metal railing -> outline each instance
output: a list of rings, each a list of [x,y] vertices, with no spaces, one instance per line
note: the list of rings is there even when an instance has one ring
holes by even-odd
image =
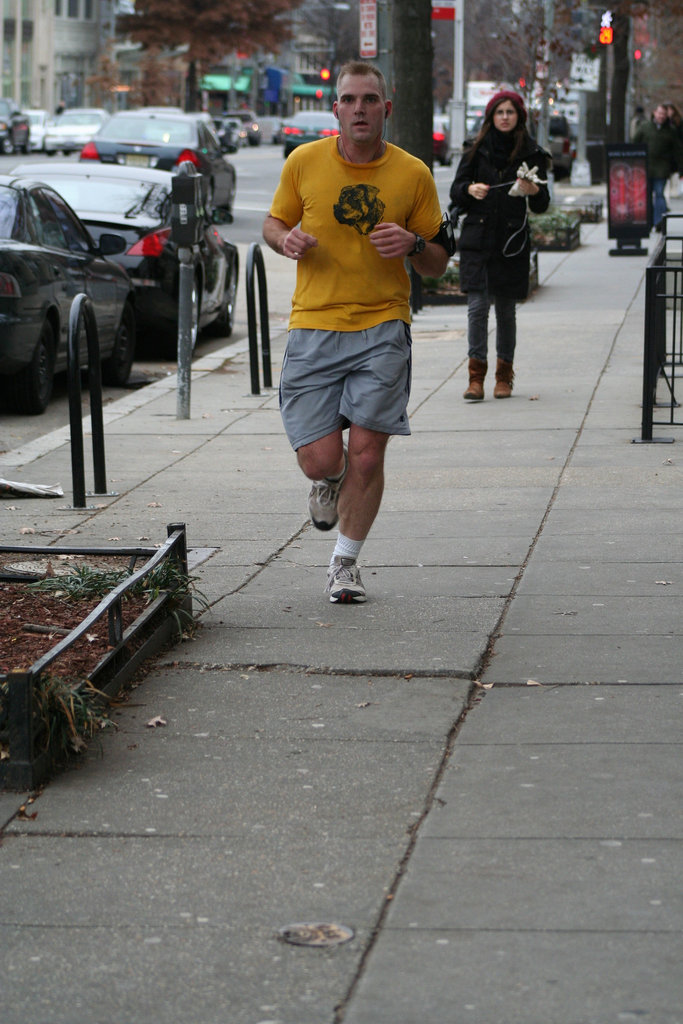
[[[123,630],[122,602],[127,593],[164,561],[174,561],[183,577],[188,577],[187,546],[185,524],[168,524],[166,543],[160,548],[16,547],[0,546],[0,551],[56,555],[124,556],[132,558],[131,569],[137,559],[146,556],[149,560],[110,592],[78,626],[26,670],[17,670],[0,677],[0,682],[6,683],[6,699],[4,709],[0,706],[0,738],[9,748],[9,758],[0,762],[0,789],[34,789],[50,770],[50,752],[45,749],[44,738],[37,734],[35,690],[41,678],[65,650],[82,638],[100,618],[107,615],[110,649],[97,667],[98,674],[106,674],[111,684],[98,686],[104,693],[113,692],[119,685],[121,667],[132,658],[129,647],[133,636],[138,630],[150,626],[151,622],[167,609],[174,596],[170,591],[162,592],[127,630]],[[191,616],[192,605],[189,592],[180,606]]]
[[[640,438],[634,439],[634,443],[673,443],[674,437],[653,437],[653,426],[683,426],[683,419],[678,413],[680,402],[676,397],[677,386],[681,397],[680,379],[683,366],[683,235],[680,231],[680,218],[667,218],[667,229],[658,242],[646,269],[642,418]]]
[[[254,274],[256,269],[259,295],[259,314],[261,333],[261,351],[263,371],[263,387],[272,388],[272,378],[267,289],[264,260],[260,246],[253,242],[248,249],[246,276],[246,289],[251,379],[252,395],[260,395],[258,355],[257,323],[255,301]]]

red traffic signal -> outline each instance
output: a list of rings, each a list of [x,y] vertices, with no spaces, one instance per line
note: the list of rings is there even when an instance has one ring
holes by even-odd
[[[634,51],[634,59],[638,61],[642,58],[642,52],[639,48]]]
[[[613,43],[614,31],[611,26],[603,26],[600,28],[599,39],[599,43],[606,45]]]

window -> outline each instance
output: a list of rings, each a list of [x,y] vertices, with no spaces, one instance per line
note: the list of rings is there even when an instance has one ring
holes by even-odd
[[[33,227],[37,238],[40,244],[53,248],[62,249],[68,248],[66,239],[58,221],[55,213],[42,192],[34,190],[28,198],[33,216]]]
[[[44,195],[50,206],[54,211],[64,233],[67,243],[67,247],[73,252],[87,253],[90,249],[89,238],[79,221],[75,217],[60,195],[54,192],[45,190]]]
[[[84,12],[83,17],[87,20],[93,20],[93,0],[84,0]]]
[[[55,17],[62,17],[62,0],[55,0]]]
[[[79,0],[68,0],[68,11],[67,16],[70,18],[77,19],[79,16]]]

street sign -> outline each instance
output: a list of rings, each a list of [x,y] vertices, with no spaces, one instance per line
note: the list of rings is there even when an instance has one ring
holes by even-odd
[[[599,88],[600,70],[600,58],[591,58],[583,54],[574,54],[571,61],[570,80],[570,87],[577,90],[589,92],[597,92]]]
[[[376,0],[360,0],[359,6],[360,20],[360,40],[359,53],[361,58],[376,58],[378,53],[377,42],[377,4]]]

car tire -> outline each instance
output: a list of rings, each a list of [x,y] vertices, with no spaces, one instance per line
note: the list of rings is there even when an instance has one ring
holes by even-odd
[[[116,386],[124,386],[129,378],[135,355],[136,337],[135,315],[131,302],[126,302],[117,331],[113,349],[111,354],[102,364],[102,379],[105,384]]]
[[[229,269],[229,281],[224,294],[222,303],[217,317],[209,326],[207,330],[211,335],[219,337],[230,337],[234,327],[234,318],[239,272],[239,253],[235,251],[233,263]]]
[[[10,137],[5,135],[2,140],[1,145],[2,153],[5,155],[12,155],[14,152],[14,146]]]
[[[54,376],[55,354],[55,334],[50,321],[46,320],[43,325],[30,362],[20,372],[5,380],[5,386],[7,405],[16,412],[28,415],[38,415],[44,412],[48,405],[52,394]]]

